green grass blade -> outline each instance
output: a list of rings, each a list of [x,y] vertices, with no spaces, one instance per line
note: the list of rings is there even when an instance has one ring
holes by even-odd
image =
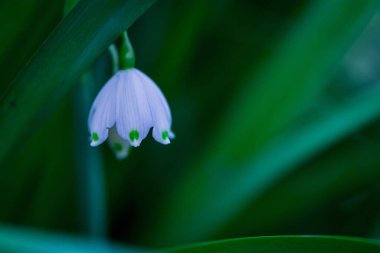
[[[380,90],[377,89],[368,91],[334,107],[331,107],[329,111],[307,123],[302,126],[300,126],[276,139],[273,144],[264,149],[251,164],[246,167],[247,171],[246,178],[250,178],[247,183],[247,187],[250,188],[249,200],[251,201],[274,183],[278,179],[287,174],[297,166],[306,161],[321,151],[340,140],[372,122],[380,116]]]
[[[0,125],[7,130],[1,133],[0,161],[24,132],[29,128],[32,121],[41,108],[48,107],[67,92],[73,86],[74,82],[85,69],[114,41],[121,31],[127,29],[155,0],[112,0],[108,1],[96,0],[83,0],[70,12],[56,28],[13,83],[12,88],[1,102],[0,111]]]
[[[74,252],[83,253],[89,252],[100,253],[132,253],[153,252],[147,250],[125,247],[109,243],[103,240],[101,241],[61,235],[56,235],[52,233],[38,232],[33,230],[19,229],[1,226],[0,229],[0,252],[15,253],[70,253]]]
[[[330,78],[332,71],[376,12],[380,2],[374,1],[362,1],[322,0],[313,4],[290,35],[281,45],[273,57],[262,70],[258,76],[253,78],[231,109],[216,136],[216,140],[212,144],[204,159],[190,169],[190,176],[178,184],[178,188],[172,189],[169,201],[163,204],[162,211],[158,213],[157,226],[153,227],[150,239],[158,244],[186,242],[203,239],[224,223],[249,200],[258,178],[253,176],[277,178],[277,174],[267,175],[267,171],[262,170],[251,174],[252,166],[246,166],[254,157],[258,157],[262,150],[288,126],[311,104]]]
[[[342,252],[347,253],[354,252],[371,253],[380,251],[380,241],[359,238],[328,236],[284,236],[262,237],[233,239],[190,245],[171,249],[156,251],[125,247],[102,241],[84,239],[29,230],[4,227],[0,228],[0,249],[2,252],[17,253],[54,253],[82,252],[113,253],[128,253],[151,252],[185,253],[198,252],[256,252],[269,253],[274,252],[290,253],[319,252],[327,253],[331,252],[338,253]]]
[[[0,50],[0,70],[1,74],[0,95],[4,92],[21,68],[31,57],[36,50],[42,43],[60,20],[60,15],[63,5],[62,0],[53,1],[45,0],[15,1],[9,0],[4,0],[0,2],[0,35],[1,39]],[[30,27],[33,27],[33,32],[30,31]]]
[[[221,158],[228,162],[232,162],[243,160],[262,148],[269,140],[278,134],[313,102],[316,97],[325,86],[332,75],[339,65],[346,53],[378,10],[379,2],[370,0],[360,2],[337,0],[330,1],[326,0],[320,0],[312,4],[301,19],[275,52],[272,57],[259,73],[252,76],[248,79],[248,85],[237,98],[236,102],[228,113],[223,126],[216,136],[216,140],[211,147],[213,152],[210,156]]]
[[[155,72],[159,78],[159,82],[170,92],[178,88],[178,80],[181,80],[183,73],[188,69],[193,57],[195,49],[205,23],[210,15],[212,7],[215,5],[214,1],[208,1],[196,0],[198,1],[185,2],[183,3],[179,2],[173,7],[183,10],[180,12],[173,12],[173,17],[171,17],[170,27],[167,32],[167,36],[164,41],[160,50],[159,49],[160,54],[156,64]]]
[[[354,253],[358,252],[365,253],[374,253],[380,251],[380,245],[379,241],[365,239],[345,237],[321,236],[275,236],[271,237],[261,237],[236,239],[213,242],[208,242],[170,250],[166,251],[172,253],[194,253],[209,252],[228,253],[249,252],[272,253],[311,253]]]
[[[236,234],[250,234],[263,233],[263,231],[278,231],[287,226],[299,222],[300,217],[307,217],[324,207],[328,206],[328,209],[334,205],[339,205],[341,200],[350,196],[357,196],[359,192],[379,183],[380,173],[378,166],[380,159],[379,155],[380,151],[380,136],[376,128],[371,130],[367,129],[363,133],[359,133],[360,138],[350,138],[338,144],[316,157],[311,161],[306,163],[297,171],[284,179],[260,196],[260,199],[252,199],[248,207],[236,217],[230,223],[219,235],[228,236]],[[322,218],[321,224],[326,217],[319,217],[314,219]],[[370,224],[364,224],[363,225],[370,226]],[[349,221],[343,223],[349,223]]]

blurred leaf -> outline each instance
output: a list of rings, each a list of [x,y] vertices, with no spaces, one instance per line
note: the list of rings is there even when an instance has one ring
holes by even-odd
[[[1,101],[0,125],[8,131],[3,131],[0,137],[2,140],[0,148],[0,160],[2,159],[22,134],[26,132],[38,112],[64,95],[73,86],[75,81],[79,76],[107,47],[123,30],[128,28],[155,0],[146,0],[141,1],[133,0],[112,0],[108,1],[94,0],[82,0],[63,20],[50,35],[48,40],[43,45],[13,83],[12,88],[7,94],[6,98]]]
[[[33,54],[46,38],[46,37],[60,20],[60,13],[62,12],[63,0],[52,1],[46,0],[24,0],[20,1],[2,0],[0,3],[0,35],[2,42],[0,45],[0,70],[1,74],[0,93],[1,95],[12,80],[26,62]]]
[[[281,45],[258,75],[250,79],[250,84],[242,93],[228,113],[226,119],[207,153],[190,170],[190,176],[178,183],[178,187],[172,190],[168,202],[163,203],[156,219],[157,224],[153,228],[149,239],[159,244],[189,242],[206,237],[230,218],[242,207],[255,191],[255,186],[259,174],[277,178],[277,174],[270,175],[263,169],[252,173],[252,167],[248,165],[261,151],[277,137],[311,104],[330,78],[333,66],[340,62],[346,52],[377,10],[380,2],[371,0],[365,1],[322,0],[314,3],[304,15],[300,22]],[[323,126],[323,132],[329,133],[330,129]],[[368,112],[359,110],[358,114]],[[332,136],[338,132],[333,129]],[[326,142],[330,141],[331,137],[327,137]],[[319,148],[310,150],[315,152]]]
[[[157,251],[140,249],[121,246],[105,241],[97,240],[89,240],[78,238],[51,234],[30,230],[0,227],[0,251],[10,253],[45,253],[94,252],[103,253],[163,252],[174,253],[197,252],[242,252],[293,253],[315,252],[328,253],[346,253],[355,252],[367,253],[378,252],[380,249],[380,245],[379,241],[358,238],[321,236],[286,236],[266,237],[246,238],[227,240],[190,245],[171,249],[165,249]]]
[[[190,253],[211,252],[226,253],[249,252],[272,253],[311,253],[355,253],[359,252],[364,253],[372,253],[379,252],[380,248],[380,243],[377,241],[357,238],[343,237],[315,236],[276,236],[272,237],[261,237],[236,239],[213,242],[208,242],[192,246],[182,247],[167,251],[171,253]]]
[[[210,152],[211,160],[215,157],[222,158],[228,163],[241,162],[259,150],[273,138],[277,136],[298,116],[306,110],[326,85],[347,51],[353,44],[379,8],[379,2],[370,0],[360,2],[339,0],[320,0],[313,3],[292,30],[259,73],[250,76],[248,85],[237,98],[234,105],[227,113],[225,123],[217,135]]]
[[[51,234],[51,233],[38,232],[33,230],[19,229],[2,226],[4,227],[0,227],[0,251],[10,253],[86,253],[90,252],[97,253],[128,253],[151,252],[153,251],[126,247],[117,245],[101,240],[95,240]]]
[[[228,236],[237,236],[267,233],[279,233],[284,228],[291,233],[303,233],[304,231],[297,230],[297,224],[303,224],[298,220],[307,219],[310,228],[312,222],[309,216],[315,214],[316,210],[323,208],[331,209],[333,205],[337,203],[342,199],[379,182],[380,176],[380,170],[378,169],[380,148],[380,136],[375,127],[374,133],[368,135],[368,130],[366,131],[367,137],[358,138],[353,137],[341,143],[306,163],[302,165],[301,169],[290,175],[279,183],[263,194],[257,199],[252,199],[250,205],[243,210],[219,235]],[[315,223],[323,224],[327,218],[318,216],[312,219],[318,219]],[[322,234],[328,231],[321,231]],[[355,215],[365,215],[360,213]]]
[[[380,90],[378,89],[366,92],[339,104],[340,105],[330,106],[329,110],[307,122],[290,130],[280,137],[275,139],[272,144],[263,149],[261,153],[246,166],[248,171],[246,175],[248,182],[240,181],[240,187],[246,186],[249,193],[244,201],[240,199],[241,202],[252,201],[275,183],[279,179],[288,174],[298,166],[331,145],[356,131],[362,127],[374,121],[380,114]]]
[[[195,0],[197,1],[186,2],[177,2],[177,6],[172,7],[176,9],[181,5],[182,12],[172,12],[174,15],[171,20],[170,25],[171,25],[161,49],[159,50],[160,54],[155,70],[159,79],[159,83],[170,92],[179,88],[178,80],[187,69],[194,55],[193,53],[198,41],[205,23],[211,10],[214,6],[216,1],[211,1]]]

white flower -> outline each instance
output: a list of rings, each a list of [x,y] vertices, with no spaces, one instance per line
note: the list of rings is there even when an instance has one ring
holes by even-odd
[[[88,124],[91,135],[91,146],[97,146],[105,141],[109,135],[110,146],[116,151],[117,158],[123,158],[127,155],[129,145],[136,147],[140,145],[141,141],[146,137],[151,127],[153,127],[153,136],[155,140],[163,144],[169,144],[174,135],[171,130],[171,113],[167,102],[163,94],[154,82],[147,76],[136,68],[118,71],[104,86],[97,96],[93,104],[89,115]]]

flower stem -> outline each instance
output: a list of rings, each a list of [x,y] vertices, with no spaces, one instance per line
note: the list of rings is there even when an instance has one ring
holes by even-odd
[[[120,69],[125,70],[127,70],[135,67],[135,56],[133,48],[126,31],[124,31],[120,36],[118,41],[119,49],[119,53]]]
[[[107,233],[107,220],[106,216],[104,183],[102,154],[101,156],[100,150],[90,150],[86,137],[88,136],[86,127],[87,123],[87,114],[91,105],[91,99],[95,89],[91,70],[86,73],[80,78],[80,87],[75,95],[74,99],[75,135],[75,156],[77,172],[77,186],[79,198],[78,197],[81,225],[84,233],[90,237],[95,238],[105,238]],[[64,15],[67,15],[75,6],[80,0],[66,0],[64,8]]]
[[[76,124],[75,129],[75,147],[77,174],[77,188],[79,192],[80,218],[82,224],[83,232],[90,237],[95,238],[105,238],[107,233],[107,223],[105,203],[105,197],[103,167],[103,161],[101,152],[90,148],[88,144],[87,118],[88,111],[91,105],[92,91],[95,87],[93,77],[90,71],[82,75],[80,88],[75,95],[74,111]]]

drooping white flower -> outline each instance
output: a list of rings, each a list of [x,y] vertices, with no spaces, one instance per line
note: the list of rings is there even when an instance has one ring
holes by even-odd
[[[153,135],[155,140],[163,144],[169,144],[174,135],[171,130],[171,112],[165,97],[155,83],[147,76],[136,68],[132,68],[127,70],[120,70],[107,82],[99,93],[94,102],[90,111],[88,122],[88,126],[91,134],[91,146],[97,146],[104,142],[108,137],[110,143],[118,158],[124,158],[128,152],[128,145],[136,147],[140,145],[141,141],[146,137],[151,127]]]

